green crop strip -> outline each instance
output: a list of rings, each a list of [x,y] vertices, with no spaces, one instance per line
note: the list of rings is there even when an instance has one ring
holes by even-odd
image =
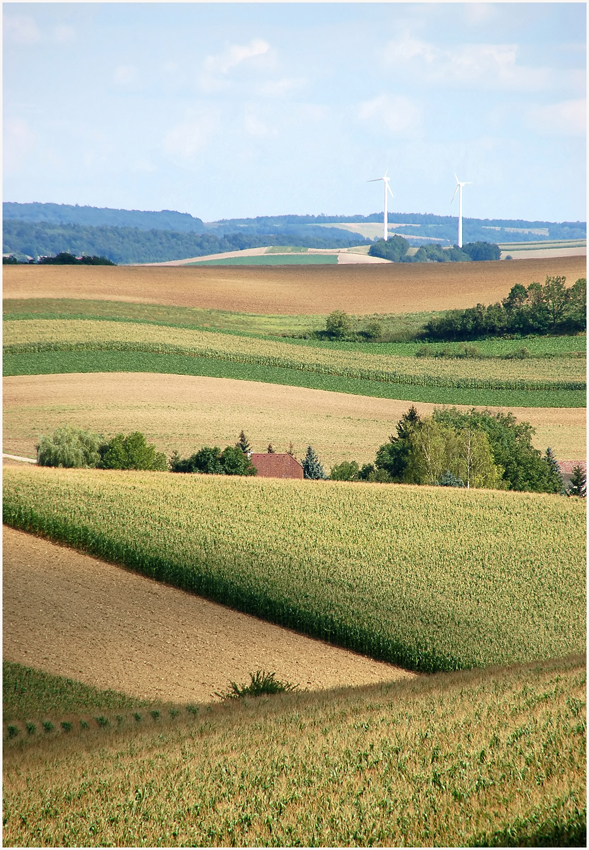
[[[224,361],[213,358],[180,355],[114,351],[88,351],[83,350],[20,354],[6,354],[3,359],[3,376],[105,372],[143,372],[225,378],[316,389],[364,396],[440,404],[500,407],[534,407],[573,408],[586,406],[586,392],[579,390],[551,390],[547,391],[471,389],[394,384],[358,379],[324,375],[285,368]]]
[[[394,384],[465,389],[508,390],[584,390],[586,386],[583,358],[544,359],[532,362],[526,360],[423,358],[295,346],[279,342],[177,328],[173,330],[159,326],[117,322],[32,320],[6,323],[4,355],[57,351],[114,351],[207,357],[228,362],[244,363],[271,368],[278,367],[331,376]]]
[[[547,495],[384,485],[358,485],[335,482],[278,481],[164,473],[133,473],[78,470],[5,468],[4,474],[4,521],[9,525],[44,536],[259,617],[408,668],[428,672],[552,657],[583,649],[585,641],[585,503],[581,500]]]
[[[5,846],[350,847],[586,846],[585,659],[576,657],[493,671],[475,671],[323,693],[301,693],[208,707],[188,721],[186,709],[172,722],[158,719],[156,728],[131,720],[112,732],[97,731],[81,742],[38,733],[20,747],[18,738],[4,747],[3,838]]]
[[[338,264],[337,255],[297,254],[275,255],[264,254],[264,255],[241,257],[229,257],[224,259],[206,260],[193,263],[185,263],[182,265],[191,266],[202,265],[251,266],[270,265],[274,266],[285,265],[315,265]]]
[[[43,715],[87,712],[99,709],[103,710],[130,709],[151,704],[147,701],[135,699],[114,691],[103,691],[68,678],[54,675],[12,662],[3,661],[3,717],[6,722],[15,719],[29,719]]]

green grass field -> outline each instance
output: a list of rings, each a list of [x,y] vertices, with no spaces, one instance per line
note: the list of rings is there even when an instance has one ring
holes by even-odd
[[[218,258],[220,259],[198,261],[194,263],[187,263],[183,265],[218,265],[241,266],[271,266],[303,264],[308,265],[333,265],[337,264],[337,254],[309,254],[287,253],[282,255],[276,254],[265,254],[253,256]]]
[[[460,846],[586,846],[585,659],[579,656],[518,667],[444,674],[408,682],[312,694],[303,692],[206,707],[192,715],[182,706],[157,712],[116,710],[105,697],[100,723],[88,716],[88,696],[80,689],[78,707],[71,701],[64,716],[56,705],[50,732],[37,726],[31,735],[16,720],[4,738],[3,837],[4,846]],[[42,702],[44,683],[50,696],[64,681],[49,677],[37,689]],[[10,683],[23,673],[13,667],[5,678]],[[17,719],[27,718],[27,708],[16,705]]]
[[[300,372],[306,377],[295,381],[297,385],[309,386],[307,374],[361,382],[357,394],[370,395],[369,385],[382,384],[392,387],[485,391],[514,391],[526,393],[529,400],[524,406],[541,406],[536,393],[552,394],[562,392],[577,393],[578,404],[584,405],[585,387],[585,358],[566,356],[519,360],[490,357],[463,359],[407,356],[291,344],[283,341],[259,339],[237,335],[127,322],[64,320],[22,320],[5,323],[4,332],[5,374],[13,373],[20,365],[10,359],[15,355],[42,355],[51,352],[115,352],[136,355],[141,363],[144,355],[161,355],[169,361],[165,371],[172,372],[171,358],[181,356],[197,361],[205,358],[227,363],[262,367],[264,380],[273,383],[293,383],[277,375],[276,369]],[[41,360],[36,367],[33,359],[26,368],[41,370]],[[435,392],[428,400],[443,401]]]
[[[585,502],[540,494],[352,484],[149,473],[7,468],[4,472],[4,521],[14,527],[40,534],[269,620],[414,670],[432,671],[545,658],[583,650],[585,639]]]
[[[285,337],[325,329],[325,317],[317,315],[263,315],[224,311],[107,301],[95,301],[71,299],[7,299],[3,303],[4,321],[43,319],[101,320],[142,323],[199,330],[212,330],[262,338]],[[586,353],[586,334],[573,336],[553,337],[527,337],[513,340],[501,339],[480,340],[473,343],[484,355],[502,356],[526,346],[532,356],[561,356],[578,353]],[[384,335],[388,338],[408,339],[419,331],[427,321],[442,314],[431,312],[356,316],[350,318],[357,331],[376,320],[382,325]],[[404,356],[413,356],[423,342],[346,342],[294,339],[286,338],[285,342],[306,346],[314,346],[337,350],[348,350]],[[430,343],[433,350],[445,344]]]
[[[5,354],[3,360],[3,376],[74,373],[111,372],[144,372],[226,378],[331,391],[363,396],[450,405],[471,405],[475,406],[571,408],[586,407],[586,392],[578,390],[512,390],[468,389],[383,383],[364,379],[333,376],[274,366],[270,367],[257,364],[232,362],[212,358],[142,352],[108,351],[54,351],[11,355]]]

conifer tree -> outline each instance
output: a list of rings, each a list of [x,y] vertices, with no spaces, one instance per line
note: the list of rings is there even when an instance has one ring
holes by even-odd
[[[586,497],[586,473],[580,465],[576,465],[573,469],[570,486],[567,492],[568,495],[584,498]]]
[[[305,458],[302,463],[305,479],[321,480],[327,478],[326,474],[319,460],[317,455],[311,446],[308,446]]]
[[[551,448],[549,446],[546,450],[544,458],[548,465],[550,471],[549,475],[550,483],[552,483],[554,487],[554,492],[563,493],[565,489],[563,480],[559,465]]]
[[[239,435],[239,439],[235,446],[239,448],[246,454],[251,451],[251,446],[248,439],[245,434],[243,428]]]

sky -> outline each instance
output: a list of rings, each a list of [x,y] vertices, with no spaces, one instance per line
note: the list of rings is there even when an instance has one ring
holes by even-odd
[[[388,211],[457,215],[456,180],[465,181],[463,214],[468,217],[563,221],[586,220],[586,7],[584,2],[415,3],[295,3],[34,3],[3,3],[4,201],[49,202],[129,209],[185,211],[204,220],[286,214],[365,215],[383,210],[382,183],[367,182],[388,173],[393,196]]]

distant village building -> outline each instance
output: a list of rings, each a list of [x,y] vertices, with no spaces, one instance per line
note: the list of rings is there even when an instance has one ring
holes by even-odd
[[[586,461],[560,461],[558,464],[564,482],[567,487],[571,484],[571,480],[574,468],[577,466],[581,467],[582,471],[586,474],[587,470],[587,465]]]
[[[297,460],[287,453],[250,453],[249,456],[254,467],[256,468],[258,477],[304,479],[303,467]]]

